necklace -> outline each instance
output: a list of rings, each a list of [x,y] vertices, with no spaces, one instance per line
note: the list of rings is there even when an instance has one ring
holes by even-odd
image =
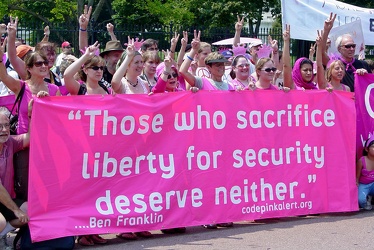
[[[137,83],[133,83],[126,78],[126,80],[131,86],[135,88],[138,84],[138,78],[136,82]]]

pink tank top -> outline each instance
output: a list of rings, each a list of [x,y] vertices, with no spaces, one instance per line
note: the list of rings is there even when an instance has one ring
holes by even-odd
[[[366,163],[365,156],[361,157],[362,164],[363,166],[361,171],[361,175],[359,181],[360,183],[365,184],[369,184],[374,182],[374,170],[369,171],[366,167]]]
[[[17,134],[22,134],[27,132],[29,127],[28,110],[28,104],[31,99],[34,98],[28,85],[25,81],[21,81],[21,88],[24,84],[25,86],[25,90],[21,101],[18,120],[18,125]],[[48,83],[48,91],[50,96],[55,96],[56,94],[59,89],[57,85],[51,84]]]

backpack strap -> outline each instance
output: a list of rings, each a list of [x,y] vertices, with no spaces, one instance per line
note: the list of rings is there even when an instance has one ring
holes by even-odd
[[[16,99],[11,110],[11,114],[9,116],[9,120],[11,116],[17,103],[18,103],[18,106],[17,113],[19,112],[21,101],[24,94],[25,88],[26,83],[22,81],[23,84],[19,93],[18,94]]]

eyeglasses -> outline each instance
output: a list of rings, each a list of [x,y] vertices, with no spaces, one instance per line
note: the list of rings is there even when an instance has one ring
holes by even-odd
[[[249,68],[250,65],[247,63],[245,64],[241,64],[236,66],[237,68],[242,69],[245,67]]]
[[[178,74],[176,73],[175,73],[168,75],[168,78],[166,79],[171,79],[173,76],[173,78],[177,78],[178,76]]]
[[[6,124],[0,124],[0,130],[3,130],[5,127],[5,129],[9,129],[10,128],[10,124],[8,123],[4,123]]]
[[[272,72],[276,72],[277,69],[274,67],[270,68],[266,68],[261,70],[264,71],[268,73],[270,73],[272,70]]]
[[[349,44],[345,45],[340,45],[346,48],[347,49],[354,48],[355,49],[356,48],[356,44]]]
[[[98,71],[99,69],[103,71],[104,70],[104,66],[91,66],[93,67],[88,67],[90,68],[94,70],[94,71]]]
[[[47,61],[37,61],[36,63],[35,61],[33,65],[36,67],[40,67],[43,66],[44,63],[45,67],[46,65],[47,67],[49,62]]]

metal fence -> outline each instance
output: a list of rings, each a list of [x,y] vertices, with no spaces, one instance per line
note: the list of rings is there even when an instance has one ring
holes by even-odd
[[[159,41],[159,48],[165,50],[169,48],[171,40],[175,32],[176,32],[182,35],[182,31],[188,31],[189,35],[189,41],[193,40],[193,30],[201,30],[201,41],[212,43],[224,39],[233,37],[235,32],[234,27],[208,28],[203,26],[195,27],[187,27],[171,24],[167,25],[159,25],[155,24],[149,25],[145,25],[141,24],[137,25],[132,24],[115,27],[115,34],[119,40],[125,43],[128,37],[143,39],[151,38]],[[78,25],[77,27],[62,25],[50,25],[50,32],[51,30],[49,41],[54,42],[59,48],[63,41],[69,41],[73,46],[76,52],[78,51]],[[17,36],[29,45],[34,46],[40,41],[41,41],[44,35],[44,26],[39,23],[33,23],[18,28]],[[101,49],[104,49],[106,42],[110,40],[110,37],[104,25],[100,25],[90,24],[88,31],[89,44],[93,44],[95,41],[99,41],[101,45]],[[282,33],[281,29],[260,29],[259,34],[255,37],[261,39],[266,43],[268,34],[280,42],[280,48],[282,45]],[[250,37],[248,30],[243,29],[242,34],[243,37]],[[177,52],[179,49],[180,44],[177,45]]]
[[[182,35],[182,31],[188,31],[189,35],[189,43],[193,38],[193,30],[201,30],[201,41],[211,43],[228,38],[234,37],[235,27],[208,28],[203,26],[193,27],[185,27],[171,23],[167,25],[154,24],[150,25],[138,24],[140,25],[128,24],[115,27],[115,34],[120,41],[124,43],[127,42],[127,37],[143,39],[151,38],[159,41],[159,48],[165,50],[169,48],[171,39],[176,32]],[[73,46],[76,56],[79,56],[78,32],[79,28],[78,25],[72,25],[58,24],[49,26],[51,32],[49,41],[54,42],[57,46],[58,53],[60,50],[60,46],[63,41],[69,41]],[[25,26],[19,27],[17,35],[20,38],[26,43],[34,47],[44,37],[44,26],[40,23],[29,23]],[[100,42],[102,51],[105,47],[106,42],[111,39],[104,24],[97,25],[90,23],[88,30],[88,34],[89,44],[93,44],[96,40]],[[291,40],[291,56],[296,57],[309,56],[310,41],[295,40]],[[269,29],[263,27],[255,37],[260,39],[266,43],[268,35],[277,40],[278,40],[280,50],[283,46],[282,31],[280,28]],[[243,28],[241,37],[252,37],[247,29]],[[367,47],[368,53],[368,58],[373,57],[370,52],[374,47]],[[179,51],[180,42],[175,50]]]

